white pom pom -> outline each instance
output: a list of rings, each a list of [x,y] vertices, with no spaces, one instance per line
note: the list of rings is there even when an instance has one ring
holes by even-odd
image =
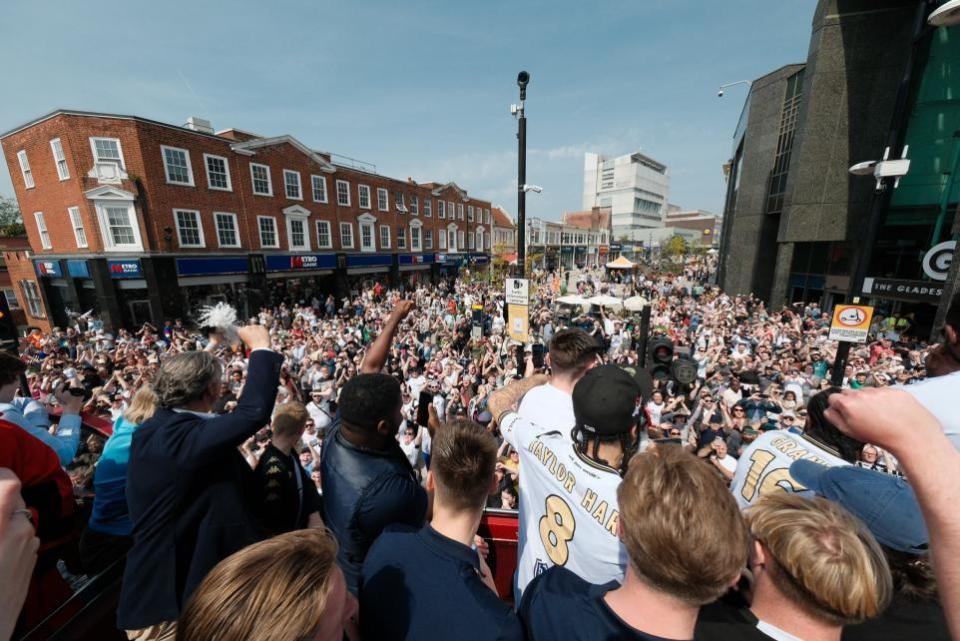
[[[198,321],[201,327],[210,327],[223,334],[229,343],[233,344],[238,341],[237,328],[237,311],[231,306],[223,302],[219,302],[213,306],[206,306],[200,309],[200,313]]]
[[[220,329],[224,329],[234,326],[237,321],[237,312],[233,307],[223,302],[219,302],[215,305],[202,307],[200,311],[199,322],[200,326],[206,326]]]

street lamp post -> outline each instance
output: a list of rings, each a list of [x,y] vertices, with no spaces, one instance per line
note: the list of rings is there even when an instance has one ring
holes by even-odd
[[[517,248],[517,275],[521,278],[525,278],[525,256],[526,252],[525,241],[526,232],[525,223],[526,168],[526,120],[524,110],[524,106],[526,95],[526,88],[530,79],[529,72],[522,71],[518,74],[517,81],[519,88],[520,101],[518,105],[511,106],[511,111],[518,119],[518,197]]]
[[[896,187],[900,179],[909,170],[909,162],[906,158],[908,147],[904,147],[902,157],[897,160],[889,160],[890,151],[896,148],[903,133],[901,129],[908,106],[910,91],[914,81],[917,63],[917,49],[921,45],[926,19],[926,2],[921,2],[917,7],[914,23],[913,42],[905,61],[903,73],[897,94],[887,135],[885,152],[882,160],[862,162],[850,167],[849,172],[854,175],[872,175],[876,181],[876,188],[872,199],[870,212],[865,228],[860,231],[855,252],[856,258],[848,292],[850,302],[858,304],[863,293],[863,287],[872,257],[872,251],[880,229],[884,212],[891,194],[886,181],[892,178]],[[851,342],[839,341],[831,373],[830,385],[841,387],[851,346]]]

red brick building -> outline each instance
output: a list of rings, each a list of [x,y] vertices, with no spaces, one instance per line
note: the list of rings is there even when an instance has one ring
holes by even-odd
[[[20,263],[25,260],[30,248],[29,243],[26,237],[20,236],[18,237],[0,237],[0,287],[9,307],[14,322],[20,327],[27,325],[27,319],[25,311],[17,294],[18,284],[22,278],[22,273],[20,269]]]
[[[492,226],[493,236],[492,251],[495,258],[499,257],[509,262],[515,261],[517,252],[516,224],[506,210],[499,206],[492,206]]]
[[[66,311],[94,309],[111,327],[190,315],[200,305],[229,298],[246,314],[276,300],[308,300],[331,293],[345,295],[363,279],[383,279],[394,283],[441,276],[467,262],[486,263],[491,245],[491,203],[472,198],[459,185],[398,180],[336,163],[331,153],[313,150],[289,135],[265,137],[234,129],[214,133],[208,122],[193,118],[183,127],[131,116],[59,110],[0,135],[0,141],[28,233],[33,259],[32,279],[47,318],[34,317],[27,299],[34,287],[15,292],[31,322],[65,323]]]

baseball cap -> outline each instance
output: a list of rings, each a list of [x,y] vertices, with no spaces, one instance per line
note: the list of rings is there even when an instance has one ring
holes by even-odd
[[[614,364],[606,364],[589,370],[575,385],[572,396],[576,427],[590,434],[602,436],[618,435],[628,432],[635,424],[634,414],[637,400],[642,394],[641,386],[632,374]]]
[[[640,389],[640,394],[645,401],[651,398],[654,390],[654,386],[652,377],[646,369],[632,366],[622,366],[621,369],[633,377]]]
[[[829,467],[805,460],[799,460],[790,465],[790,476],[818,495],[836,502],[862,521],[880,543],[894,550],[917,555],[925,554],[928,550],[929,536],[913,489],[904,479],[893,475],[854,466]]]

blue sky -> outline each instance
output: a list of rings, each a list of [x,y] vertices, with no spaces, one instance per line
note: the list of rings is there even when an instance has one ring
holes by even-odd
[[[59,107],[133,114],[181,125],[191,114],[211,120],[216,129],[235,127],[266,135],[291,134],[312,147],[372,162],[381,174],[424,181],[455,181],[471,193],[516,211],[516,123],[507,108],[517,100],[516,73],[525,68],[533,76],[528,92],[528,182],[543,186],[544,194],[527,196],[527,215],[549,218],[580,208],[583,155],[586,151],[619,154],[640,150],[672,167],[671,201],[684,207],[721,211],[725,187],[721,171],[746,92],[733,87],[722,100],[715,96],[719,83],[755,78],[777,67],[806,59],[815,0],[762,1],[758,0],[614,0],[607,2],[478,2],[316,2],[221,0],[151,2],[103,0],[95,6],[68,0],[5,0],[0,8],[0,57],[3,63],[0,132]],[[13,195],[9,174],[0,170],[0,195]]]

